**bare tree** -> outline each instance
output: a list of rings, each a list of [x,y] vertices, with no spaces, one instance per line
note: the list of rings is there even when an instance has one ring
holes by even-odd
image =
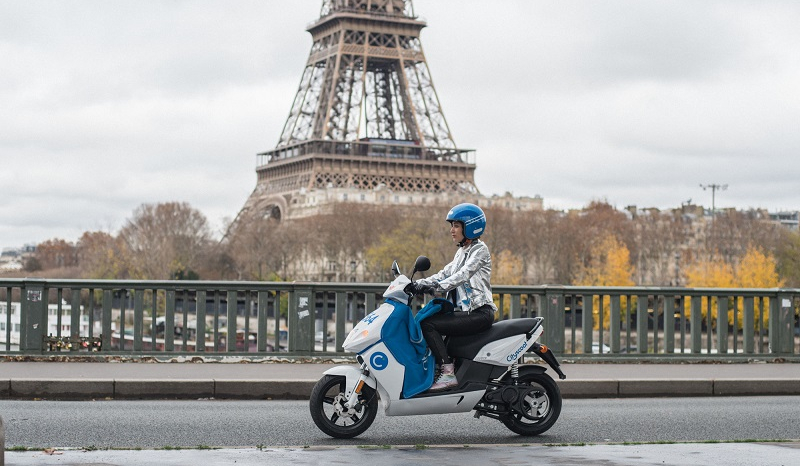
[[[525,265],[527,280],[528,284],[569,284],[575,272],[576,263],[575,256],[579,240],[576,229],[571,227],[573,219],[557,211],[549,210],[523,213],[515,225],[516,235]]]
[[[795,288],[800,287],[800,232],[782,229],[778,231],[781,238],[775,252],[778,263],[778,270],[779,274],[785,281],[786,286]]]
[[[119,279],[130,278],[130,257],[125,244],[120,237],[115,237],[108,233],[97,231],[95,232],[86,232],[82,235],[77,244],[77,253],[82,275],[87,278],[112,279]]]
[[[683,217],[679,212],[659,212],[655,210],[650,210],[634,218],[635,240],[631,253],[631,257],[637,273],[636,278],[636,284],[662,286],[677,285],[680,278],[677,268],[679,261],[679,250],[686,240],[686,230]]]
[[[185,203],[172,202],[159,204],[144,204],[135,210],[133,218],[128,221],[119,234],[131,254],[130,258],[133,265],[133,273],[137,278],[148,279],[172,279],[178,274],[199,268],[201,259],[208,245],[210,234],[205,216]]]
[[[51,269],[58,268],[73,267],[77,265],[77,258],[76,249],[74,245],[62,239],[55,238],[41,243],[37,246],[35,255],[42,269]]]

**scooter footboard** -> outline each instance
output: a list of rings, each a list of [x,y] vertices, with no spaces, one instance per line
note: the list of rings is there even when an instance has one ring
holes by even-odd
[[[326,375],[343,376],[346,378],[346,396],[350,396],[361,378],[362,372],[361,368],[356,366],[336,366],[327,370],[322,374]],[[372,388],[375,389],[377,384],[375,379],[370,375],[365,379],[365,383]]]
[[[387,416],[399,416],[414,415],[455,413],[468,412],[474,409],[475,405],[481,400],[485,392],[485,388],[475,391],[451,393],[444,393],[426,397],[397,400],[392,400],[391,404],[386,407],[385,412]]]

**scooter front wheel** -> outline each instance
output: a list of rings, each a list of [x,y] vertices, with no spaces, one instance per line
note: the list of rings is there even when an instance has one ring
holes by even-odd
[[[378,407],[378,402],[375,390],[365,385],[359,397],[360,404],[354,408],[349,409],[345,408],[346,396],[346,378],[342,376],[326,375],[319,380],[312,390],[310,400],[310,410],[312,418],[317,427],[325,433],[336,438],[352,438],[358,436],[369,428],[375,419]]]

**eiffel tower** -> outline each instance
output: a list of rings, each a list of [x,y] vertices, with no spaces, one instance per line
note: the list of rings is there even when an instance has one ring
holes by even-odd
[[[400,204],[459,202],[480,196],[474,181],[474,151],[458,148],[442,111],[420,41],[420,32],[427,24],[414,15],[412,0],[323,0],[319,19],[308,27],[313,43],[292,107],[275,149],[258,154],[257,185],[236,220],[253,215],[277,218],[297,218],[323,213],[326,207],[337,202],[356,202]]]

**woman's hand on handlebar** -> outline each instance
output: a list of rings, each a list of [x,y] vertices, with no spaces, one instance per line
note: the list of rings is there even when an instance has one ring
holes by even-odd
[[[412,282],[405,287],[404,291],[409,294],[414,295],[434,294],[435,288],[430,285],[426,285]]]

